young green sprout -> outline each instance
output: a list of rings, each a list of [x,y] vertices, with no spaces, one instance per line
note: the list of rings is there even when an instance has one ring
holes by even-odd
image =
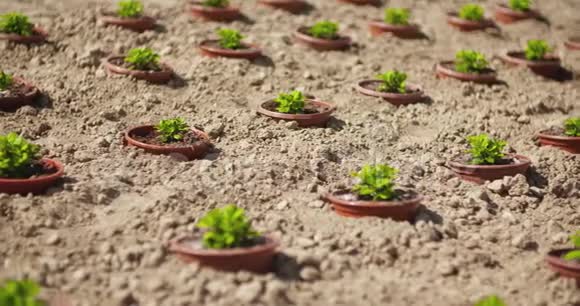
[[[198,228],[206,229],[202,241],[204,247],[211,249],[223,249],[250,246],[253,239],[261,235],[251,227],[251,222],[245,217],[245,211],[232,203],[222,208],[217,208],[207,213],[197,224]]]
[[[473,306],[506,306],[505,302],[502,299],[495,295],[491,295],[481,299],[482,300],[477,301],[475,305]]]
[[[27,141],[16,133],[10,133],[6,135],[0,136],[0,177],[19,178],[25,176],[29,167],[39,158],[40,147]]]
[[[239,49],[243,48],[242,39],[245,37],[237,31],[232,29],[227,29],[226,28],[218,30],[218,36],[220,37],[219,42],[219,43],[222,48],[236,50],[234,49]]]
[[[117,13],[120,17],[129,18],[135,18],[140,16],[143,12],[143,7],[142,3],[138,0],[122,0],[118,2],[118,8]]]
[[[570,240],[576,249],[568,252],[564,255],[564,259],[569,260],[576,260],[580,261],[580,230],[574,234],[570,236]]]
[[[471,163],[477,165],[491,165],[495,164],[505,156],[503,151],[507,143],[505,141],[501,140],[494,139],[485,134],[479,134],[481,135],[468,136],[467,139],[469,143],[470,148],[469,152],[471,156]]]
[[[185,135],[189,131],[189,127],[182,118],[174,118],[172,119],[161,120],[158,125],[155,126],[155,130],[159,133],[160,138],[162,142],[167,143],[179,141],[183,140]]]
[[[229,6],[229,0],[204,0],[202,3],[202,5],[211,7],[220,8],[224,8],[228,6]]]
[[[28,17],[20,13],[8,13],[0,16],[0,32],[18,34],[16,35],[28,36],[32,35],[34,31],[34,24],[30,23]]]
[[[0,305],[5,306],[46,306],[47,304],[38,298],[40,291],[40,286],[36,282],[29,280],[8,280],[3,287],[0,287]]]
[[[149,48],[135,48],[130,50],[129,50],[127,55],[124,59],[125,62],[130,64],[130,68],[136,70],[159,70],[159,62],[160,56],[151,49]]]
[[[484,55],[478,52],[470,50],[462,50],[456,53],[455,68],[456,71],[464,73],[480,73],[488,68],[488,63]]]
[[[328,39],[336,39],[339,28],[338,24],[330,21],[322,21],[317,23],[313,26],[308,29],[308,33],[312,36],[317,38]]]
[[[462,19],[472,21],[479,21],[483,20],[484,16],[484,10],[480,5],[476,4],[466,4],[460,9],[459,13],[459,17]]]
[[[525,11],[529,10],[532,2],[532,0],[509,0],[509,6],[512,10],[519,11]]]
[[[546,41],[542,40],[529,40],[526,47],[525,51],[525,55],[526,59],[531,60],[540,60],[544,58],[547,53],[551,51],[551,48]]]
[[[352,176],[358,178],[359,182],[353,187],[353,191],[357,193],[359,196],[372,198],[372,200],[387,201],[395,197],[394,184],[394,180],[398,171],[386,164],[378,164],[376,165],[366,165],[358,172],[352,173]]]
[[[378,91],[384,92],[395,93],[406,93],[406,81],[407,77],[406,73],[397,71],[398,70],[393,70],[376,76],[383,82],[378,86]]]
[[[565,135],[575,137],[580,137],[580,117],[576,117],[574,118],[570,118],[564,121],[564,131]]]
[[[8,89],[12,86],[13,82],[13,76],[10,74],[3,72],[5,71],[0,71],[0,91],[4,91]]]
[[[384,19],[385,23],[392,25],[408,25],[409,23],[410,12],[408,9],[402,8],[387,8],[385,11]]]
[[[302,92],[297,90],[287,93],[280,93],[277,98],[273,100],[278,104],[276,110],[281,113],[287,113],[291,114],[302,113],[304,109],[306,103],[305,98]]]

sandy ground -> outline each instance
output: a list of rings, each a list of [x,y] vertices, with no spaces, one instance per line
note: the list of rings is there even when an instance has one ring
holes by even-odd
[[[212,35],[221,24],[192,21],[178,1],[145,1],[149,13],[157,17],[164,30],[140,34],[96,24],[98,12],[112,7],[110,3],[74,0],[0,1],[0,12],[19,10],[50,31],[50,43],[32,48],[0,43],[0,68],[32,81],[45,93],[36,106],[0,114],[0,133],[19,132],[45,147],[47,155],[66,163],[66,179],[43,196],[0,196],[0,279],[26,276],[37,280],[51,292],[58,289],[70,295],[77,305],[126,306],[253,305],[470,305],[481,296],[498,293],[511,305],[579,306],[580,293],[572,281],[561,279],[547,269],[542,261],[547,250],[567,244],[567,235],[580,227],[580,157],[535,145],[534,133],[580,113],[580,84],[577,80],[561,83],[540,78],[523,69],[508,68],[495,60],[491,62],[507,85],[487,87],[434,78],[433,67],[438,60],[451,59],[459,49],[472,48],[491,56],[522,46],[530,38],[548,39],[570,71],[580,71],[580,53],[565,52],[561,44],[568,35],[580,32],[580,0],[539,1],[538,6],[552,24],[529,21],[502,27],[502,32],[462,34],[447,26],[444,13],[466,1],[391,1],[390,6],[411,6],[416,20],[431,39],[411,42],[388,38],[370,38],[365,22],[381,16],[381,9],[338,4],[331,0],[310,0],[316,9],[308,14],[295,16],[256,6],[255,1],[238,1],[250,21],[228,25],[243,31],[250,41],[262,46],[268,58],[253,62],[204,58],[197,53],[196,44]],[[260,231],[274,233],[283,241],[273,274],[223,273],[184,265],[165,250],[169,239],[192,231],[197,219],[209,209],[234,202],[246,209]],[[373,219],[354,220],[339,217],[319,198],[322,193],[352,184],[349,172],[371,162],[387,162],[401,169],[399,184],[414,188],[427,197],[415,223]],[[465,136],[485,132],[508,140],[511,149],[534,160],[530,174],[505,180],[503,191],[458,181],[443,164],[466,149]],[[181,162],[121,146],[120,135],[129,127],[179,115],[210,134],[217,150],[201,161]],[[273,122],[255,114],[255,107],[264,100],[295,87],[339,106],[328,128],[297,129],[291,124]],[[107,77],[100,65],[101,57],[140,46],[156,48],[184,81],[161,87],[120,77]],[[397,108],[377,99],[362,96],[353,90],[354,83],[393,68],[407,71],[412,83],[420,84],[433,101]],[[290,34],[298,27],[323,19],[340,21],[344,33],[350,35],[357,44],[347,52],[318,53],[290,43]],[[492,1],[480,1],[491,14]]]

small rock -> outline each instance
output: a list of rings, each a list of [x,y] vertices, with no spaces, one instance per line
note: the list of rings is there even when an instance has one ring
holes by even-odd
[[[559,233],[557,233],[551,236],[551,238],[550,238],[552,242],[558,244],[562,244],[566,243],[569,239],[569,235],[567,233],[563,232]]]
[[[307,267],[302,268],[300,272],[300,278],[303,280],[308,281],[312,281],[317,280],[320,278],[320,274],[319,270],[315,268],[310,266],[305,266]]]
[[[22,115],[36,116],[38,114],[38,110],[35,108],[29,105],[26,105],[21,107],[17,110],[17,114]]]
[[[526,124],[530,123],[531,120],[530,117],[529,117],[525,115],[522,115],[517,118],[517,122],[522,124]]]
[[[502,215],[502,219],[506,220],[510,225],[514,225],[518,223],[518,221],[514,215],[510,212],[508,211],[504,211]]]
[[[308,206],[308,207],[318,209],[324,207],[325,203],[321,200],[316,200],[314,201],[309,203]]]
[[[295,241],[296,245],[303,248],[309,248],[314,246],[317,244],[314,240],[307,238],[299,237],[295,239]]]
[[[295,121],[289,121],[285,123],[285,125],[288,129],[292,130],[296,130],[299,129],[299,126],[297,122]]]
[[[80,282],[88,279],[89,275],[90,274],[86,271],[82,269],[79,269],[72,274],[72,279],[77,282]]]
[[[513,238],[511,242],[511,245],[520,249],[525,250],[532,250],[537,249],[537,243],[532,240],[528,235],[527,233],[520,233]]]
[[[446,262],[439,262],[436,267],[436,270],[440,275],[445,276],[450,276],[456,274],[458,271],[456,266],[449,262],[445,261]]]
[[[278,210],[284,210],[288,208],[289,206],[289,205],[288,201],[284,200],[282,201],[276,205],[275,209]]]
[[[59,237],[58,233],[53,233],[55,234],[51,234],[46,240],[46,244],[49,245],[54,245],[58,244],[61,240],[60,235]]]
[[[510,196],[520,196],[528,194],[529,190],[529,186],[527,182],[527,180],[525,176],[521,174],[517,174],[517,175],[510,179],[509,184],[509,192],[508,192]]]
[[[249,303],[253,302],[257,300],[261,294],[263,290],[263,286],[262,282],[258,281],[254,281],[247,284],[243,284],[238,287],[235,294],[236,298],[245,303]]]
[[[503,180],[495,180],[493,181],[487,185],[487,189],[488,189],[493,192],[499,194],[504,192],[506,188],[503,183]]]
[[[531,186],[529,189],[531,195],[532,195],[538,198],[543,198],[545,194],[545,191],[535,186]]]

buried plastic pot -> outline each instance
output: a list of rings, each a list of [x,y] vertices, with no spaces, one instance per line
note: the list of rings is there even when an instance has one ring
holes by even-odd
[[[580,288],[580,261],[576,260],[567,260],[561,257],[571,251],[578,250],[570,248],[571,249],[565,249],[553,250],[549,252],[545,258],[545,261],[550,269],[557,273],[562,277],[571,278],[576,280],[577,287]]]
[[[188,9],[191,15],[202,19],[208,21],[231,21],[242,18],[242,15],[239,8],[231,6],[225,7],[212,7],[204,5],[199,1],[190,1],[188,5]]]
[[[490,19],[485,19],[478,21],[467,20],[459,17],[459,15],[455,12],[450,12],[447,16],[447,23],[463,32],[467,32],[483,30],[493,27],[496,25]]]
[[[200,43],[199,48],[202,54],[211,57],[223,57],[232,58],[247,59],[251,60],[262,56],[262,52],[257,46],[249,44],[242,43],[243,48],[237,49],[228,49],[221,47],[218,40],[205,40]]]
[[[323,198],[331,203],[335,212],[341,216],[352,217],[371,217],[390,218],[399,221],[412,221],[423,198],[415,193],[410,193],[404,198],[400,200],[380,201],[370,201],[362,200],[354,193],[347,191],[339,191],[341,192],[329,193]]]
[[[425,99],[424,93],[420,86],[411,84],[406,84],[406,93],[400,93],[382,92],[378,90],[379,85],[383,83],[383,81],[377,80],[365,80],[358,83],[356,87],[357,91],[365,95],[370,96],[379,97],[395,105],[403,105],[420,102]]]
[[[12,87],[5,92],[0,94],[0,110],[13,110],[25,105],[29,105],[33,103],[35,98],[39,95],[40,92],[37,88],[21,78],[15,77]]]
[[[207,134],[199,130],[192,128],[190,134],[195,141],[188,143],[180,143],[162,144],[152,141],[156,138],[157,134],[153,125],[146,125],[133,128],[127,131],[124,136],[124,144],[134,146],[142,149],[149,153],[160,155],[169,155],[177,158],[190,160],[202,158],[207,154],[211,147],[211,143]]]
[[[257,112],[261,114],[277,120],[294,121],[301,127],[308,127],[313,126],[324,127],[330,118],[331,114],[336,110],[335,106],[329,103],[317,100],[307,99],[304,109],[305,113],[294,114],[277,112],[277,105],[273,100],[269,100],[259,105]]]
[[[564,45],[570,50],[580,50],[580,37],[572,37],[565,41]]]
[[[284,10],[293,13],[298,13],[304,11],[308,7],[308,3],[306,1],[298,0],[259,0],[258,3],[277,9]]]
[[[526,57],[525,52],[521,51],[510,51],[500,56],[500,59],[505,63],[512,66],[521,66],[529,68],[533,72],[539,75],[546,76],[551,76],[558,72],[562,69],[561,64],[560,58],[556,55],[550,54],[545,55],[543,59],[539,60],[528,60]]]
[[[42,193],[55,184],[64,174],[64,166],[58,161],[50,159],[40,159],[40,170],[36,176],[28,178],[0,178],[0,193],[15,194],[29,194],[27,193],[38,194]]]
[[[148,30],[154,29],[156,22],[154,18],[146,16],[138,17],[119,17],[112,14],[106,14],[100,17],[101,22],[106,25],[112,25],[117,26],[129,29],[138,32],[142,32]]]
[[[565,151],[575,154],[580,154],[580,137],[566,136],[563,129],[559,128],[554,128],[556,129],[551,129],[542,131],[538,133],[537,137],[539,142],[542,146],[553,146]]]
[[[536,19],[540,17],[540,15],[536,10],[517,11],[510,8],[507,5],[501,4],[496,6],[495,13],[495,19],[501,23],[508,24],[523,20],[530,19]]]
[[[461,81],[467,82],[471,82],[483,84],[493,84],[498,82],[497,78],[497,74],[493,69],[488,69],[480,73],[466,73],[460,72],[455,69],[455,61],[444,61],[437,64],[436,69],[436,75],[440,78],[446,78],[448,77],[457,79]]]
[[[351,44],[351,39],[346,36],[339,36],[334,39],[329,39],[317,38],[312,36],[308,34],[308,27],[300,27],[294,34],[294,40],[301,44],[302,44],[316,50],[321,51],[343,50],[349,48]]]
[[[161,63],[159,71],[149,70],[150,71],[142,70],[134,70],[123,67],[124,61],[124,56],[110,56],[103,60],[103,64],[105,68],[109,73],[125,75],[131,76],[137,79],[144,80],[148,81],[152,83],[165,83],[169,81],[174,75],[173,71],[170,67],[165,64]]]
[[[449,168],[459,177],[464,180],[480,184],[482,184],[486,181],[491,181],[502,178],[505,176],[514,176],[517,174],[525,174],[531,164],[531,160],[527,157],[517,154],[509,154],[504,158],[502,159],[500,163],[492,165],[480,165],[470,164],[466,161],[462,160],[455,160],[448,163]]]
[[[29,44],[37,44],[45,42],[48,35],[46,31],[39,27],[34,27],[32,35],[20,35],[12,33],[4,33],[0,32],[0,40],[4,40],[16,43]]]
[[[415,24],[403,25],[394,25],[386,23],[380,20],[374,20],[369,22],[369,30],[372,36],[380,36],[386,33],[389,33],[396,37],[401,38],[406,38],[410,39],[417,38],[421,38],[425,36],[421,31],[419,26]]]

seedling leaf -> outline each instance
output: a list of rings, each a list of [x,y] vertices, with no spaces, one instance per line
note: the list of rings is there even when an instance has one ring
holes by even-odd
[[[123,0],[118,2],[118,8],[117,13],[120,17],[131,18],[139,17],[142,13],[143,11],[143,7],[142,3],[138,0]]]
[[[8,280],[3,287],[0,287],[0,305],[5,306],[45,306],[46,304],[41,300],[37,297],[40,291],[40,288],[37,283],[29,280]]]
[[[294,114],[303,112],[305,105],[305,98],[302,92],[296,90],[289,93],[280,93],[274,101],[278,104],[277,111],[281,113],[287,113]]]
[[[483,20],[484,16],[484,10],[480,5],[476,4],[466,4],[460,9],[459,13],[459,17],[465,20],[474,21],[479,21]]]
[[[182,118],[176,118],[172,119],[161,120],[158,125],[155,126],[155,130],[159,133],[160,138],[162,142],[167,143],[183,140],[185,133],[189,131],[189,127]]]
[[[308,29],[308,33],[312,36],[317,38],[328,39],[334,39],[338,36],[337,35],[339,27],[338,24],[330,21],[322,21],[317,23],[313,26]]]
[[[159,62],[160,56],[151,49],[149,48],[136,48],[129,50],[124,60],[125,62],[130,64],[130,68],[136,70],[159,70]]]
[[[374,200],[385,201],[392,199],[395,195],[394,188],[394,180],[398,171],[386,164],[378,164],[376,165],[366,165],[358,172],[352,173],[352,176],[358,178],[359,182],[353,187],[353,191],[357,193],[359,196],[366,197],[370,197]]]
[[[13,76],[10,74],[3,72],[5,71],[0,71],[0,91],[2,91],[6,90],[12,86],[13,82]]]
[[[207,6],[219,8],[223,8],[229,6],[229,0],[204,0],[202,3],[202,5]]]
[[[493,139],[485,134],[479,134],[481,135],[468,136],[467,139],[470,145],[470,150],[468,151],[471,155],[471,163],[477,165],[491,165],[496,163],[506,155],[502,152],[505,147],[507,143],[505,141]]]
[[[580,117],[576,117],[574,118],[570,118],[566,120],[565,120],[564,124],[565,134],[568,136],[576,137],[580,137]]]
[[[509,2],[509,6],[512,10],[521,11],[525,11],[529,10],[532,3],[532,0],[510,0]]]
[[[18,34],[16,35],[28,36],[32,35],[34,30],[34,25],[29,22],[29,18],[23,14],[14,12],[15,13],[8,13],[0,16],[0,32]]]
[[[409,23],[410,12],[408,9],[402,8],[388,8],[385,10],[385,14],[384,19],[385,23],[393,25],[408,25]]]
[[[455,67],[456,71],[464,73],[480,73],[488,68],[488,63],[484,55],[478,52],[470,50],[462,50],[456,53]]]
[[[226,28],[218,30],[218,35],[220,38],[219,42],[220,46],[226,49],[239,49],[243,47],[241,40],[245,37],[237,31],[232,29],[224,29]]]
[[[406,93],[406,82],[407,76],[404,72],[400,72],[396,70],[392,70],[394,71],[389,71],[383,74],[378,75],[377,77],[384,82],[377,89],[382,92],[399,93]]]
[[[198,228],[207,229],[203,236],[203,243],[204,247],[212,249],[221,249],[248,246],[254,238],[259,237],[259,233],[252,228],[250,221],[246,219],[244,210],[233,204],[230,204],[222,208],[217,208],[207,213],[197,224]]]
[[[16,133],[10,133],[0,137],[0,177],[21,177],[26,173],[26,169],[39,157],[38,154],[40,150],[39,146],[30,143]]]
[[[551,48],[546,41],[542,40],[531,40],[527,42],[527,46],[525,50],[525,55],[528,60],[540,60],[544,58],[547,53],[551,51]]]
[[[570,240],[574,246],[574,247],[579,248],[580,248],[580,230],[574,234],[570,236]]]
[[[506,306],[505,302],[502,299],[495,295],[491,295],[491,296],[486,297],[478,301],[474,306]]]

